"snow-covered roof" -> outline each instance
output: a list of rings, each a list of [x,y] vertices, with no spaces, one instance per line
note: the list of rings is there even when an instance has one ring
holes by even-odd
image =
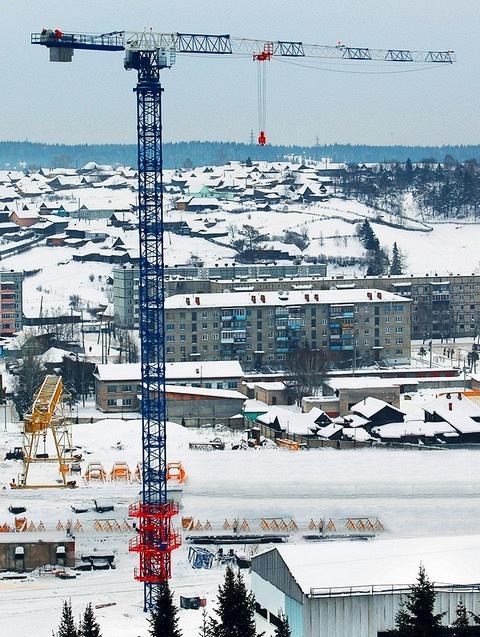
[[[426,423],[419,420],[414,420],[403,422],[391,423],[372,428],[372,432],[384,439],[397,439],[405,437],[433,437],[444,434],[455,434],[454,428],[449,424],[445,422],[430,422]]]
[[[364,429],[361,427],[352,428],[348,427],[344,427],[342,433],[343,437],[356,441],[360,441],[363,442],[368,441],[372,439],[371,435]]]
[[[285,384],[282,382],[262,382],[258,383],[254,383],[255,387],[265,391],[283,391],[285,388]]]
[[[349,427],[354,428],[359,427],[363,427],[368,424],[370,420],[358,414],[348,414],[344,417],[344,421],[348,423]]]
[[[275,292],[268,291],[253,294],[246,292],[215,293],[187,295],[181,294],[173,295],[165,299],[165,309],[173,309],[191,307],[243,307],[277,305],[281,306],[347,303],[388,303],[392,302],[409,303],[410,300],[389,292],[381,291],[381,298],[377,298],[377,290],[363,289],[350,289],[346,290],[324,290],[304,292],[303,291]]]
[[[422,409],[426,412],[430,414],[436,413],[440,415],[439,410],[442,411],[446,409],[452,413],[461,413],[470,417],[480,417],[480,407],[475,403],[466,397],[460,392],[444,393],[433,400],[422,405]]]
[[[405,414],[395,407],[384,401],[376,398],[368,397],[363,400],[352,406],[351,409],[352,412],[357,413],[366,418],[370,418],[386,407],[397,412],[403,417]]]
[[[480,555],[477,549],[480,542],[480,535],[460,536],[449,537],[435,537],[408,539],[376,539],[364,542],[333,542],[313,544],[290,544],[270,549],[278,552],[303,592],[309,594],[316,588],[318,594],[329,589],[338,589],[339,595],[343,591],[371,594],[371,586],[404,588],[416,582],[419,566],[423,564],[431,582],[465,585],[478,583],[480,568]],[[252,567],[255,572],[255,556],[252,561]]]
[[[388,388],[395,387],[397,384],[388,379],[373,377],[349,377],[329,378],[325,383],[334,390],[347,389],[356,389],[379,388]]]
[[[243,408],[243,412],[254,412],[256,413],[269,411],[270,407],[265,402],[254,399],[247,399],[244,404]]]
[[[331,423],[324,427],[318,429],[317,433],[318,437],[328,439],[343,429],[342,425],[331,422]]]
[[[192,362],[180,362],[166,363],[165,371],[167,380],[198,380],[230,378],[242,378],[244,374],[241,366],[238,361],[203,361],[198,363]],[[100,380],[106,382],[127,380],[140,381],[141,375],[141,368],[139,363],[125,363],[121,364],[109,364],[97,365],[95,372],[95,376]]]
[[[167,384],[165,388],[166,393],[175,394],[185,394],[195,396],[201,396],[206,398],[210,397],[214,398],[237,399],[246,400],[246,396],[240,392],[233,390],[216,389],[210,388],[173,385]]]

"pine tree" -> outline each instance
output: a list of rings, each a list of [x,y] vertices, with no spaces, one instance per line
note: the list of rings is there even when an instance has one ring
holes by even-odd
[[[411,592],[407,595],[407,599],[397,614],[396,619],[396,623],[399,634],[403,637],[438,637],[441,624],[441,619],[445,613],[439,614],[433,614],[436,595],[433,584],[429,580],[424,569],[423,565],[420,565],[417,583],[411,587]]]
[[[379,241],[371,227],[369,222],[366,218],[361,226],[357,230],[357,234],[360,241],[366,250],[375,250],[379,248]]]
[[[205,608],[203,608],[202,613],[202,623],[200,627],[199,636],[200,637],[209,637],[210,635],[208,620],[207,613]]]
[[[82,621],[79,628],[79,637],[101,637],[100,628],[96,620],[93,610],[92,604],[90,602],[85,609]]]
[[[394,242],[392,252],[392,258],[390,266],[390,275],[400,275],[404,274],[404,266],[402,254],[401,254],[396,242]]]
[[[173,595],[169,587],[168,580],[158,586],[157,593],[155,599],[155,605],[150,614],[148,621],[150,626],[149,631],[150,637],[181,637],[182,633],[178,627],[178,611],[173,602]]]
[[[460,599],[456,611],[456,618],[452,624],[452,637],[466,637],[469,633],[469,623],[468,614],[464,604],[461,598]]]
[[[211,637],[256,637],[254,614],[255,606],[254,597],[252,593],[248,593],[242,576],[239,572],[236,576],[232,568],[229,565],[226,570],[224,583],[219,587],[218,598],[218,607],[216,611],[219,619],[211,619],[209,626],[209,633]]]
[[[280,612],[279,617],[279,624],[275,630],[274,637],[291,637],[291,632],[290,627],[287,616],[282,612]]]
[[[371,252],[369,257],[366,275],[368,276],[379,276],[388,272],[389,262],[388,256],[383,249],[380,248],[376,250]]]
[[[76,625],[75,624],[72,611],[71,604],[69,601],[64,601],[62,611],[59,628],[58,632],[57,637],[79,637]]]

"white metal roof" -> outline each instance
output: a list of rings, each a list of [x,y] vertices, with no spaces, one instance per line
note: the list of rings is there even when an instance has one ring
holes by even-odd
[[[413,539],[378,539],[362,542],[331,542],[307,545],[303,544],[279,546],[272,550],[277,550],[304,593],[310,594],[311,589],[335,589],[351,589],[374,586],[403,587],[413,584],[416,580],[420,563],[424,565],[428,576],[431,581],[438,584],[443,583],[467,585],[478,583],[480,570],[480,535],[417,538]],[[251,565],[255,571],[255,556]]]

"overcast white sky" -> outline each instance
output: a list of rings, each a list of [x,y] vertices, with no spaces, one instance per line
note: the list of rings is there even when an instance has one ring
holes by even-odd
[[[421,72],[386,73],[404,68],[397,65],[364,68],[381,74],[364,74],[313,70],[278,62],[269,63],[268,122],[267,132],[272,143],[314,144],[317,135],[321,143],[418,144],[479,143],[479,54],[480,13],[478,0],[308,0],[169,0],[6,0],[0,3],[0,58],[1,62],[0,139],[58,142],[135,142],[135,73],[123,71],[122,53],[77,52],[71,64],[49,64],[47,50],[29,45],[30,32],[46,27],[61,27],[64,31],[95,32],[152,28],[158,31],[221,33],[263,39],[285,39],[322,44],[335,44],[339,40],[347,44],[374,48],[455,49],[459,62]],[[257,128],[256,66],[249,59],[208,59],[179,56],[175,69],[164,71],[165,101],[164,122],[166,139],[175,141],[192,139],[248,141],[250,130]],[[343,71],[358,71],[354,62],[339,67]],[[338,64],[322,63],[325,68],[338,69]]]

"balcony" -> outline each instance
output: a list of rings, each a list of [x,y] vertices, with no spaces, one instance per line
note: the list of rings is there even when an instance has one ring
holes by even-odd
[[[288,338],[290,337],[286,336],[277,335],[276,340],[279,341],[287,341],[290,339]]]
[[[289,353],[290,351],[291,350],[287,347],[278,347],[276,351],[278,352],[276,353]]]

